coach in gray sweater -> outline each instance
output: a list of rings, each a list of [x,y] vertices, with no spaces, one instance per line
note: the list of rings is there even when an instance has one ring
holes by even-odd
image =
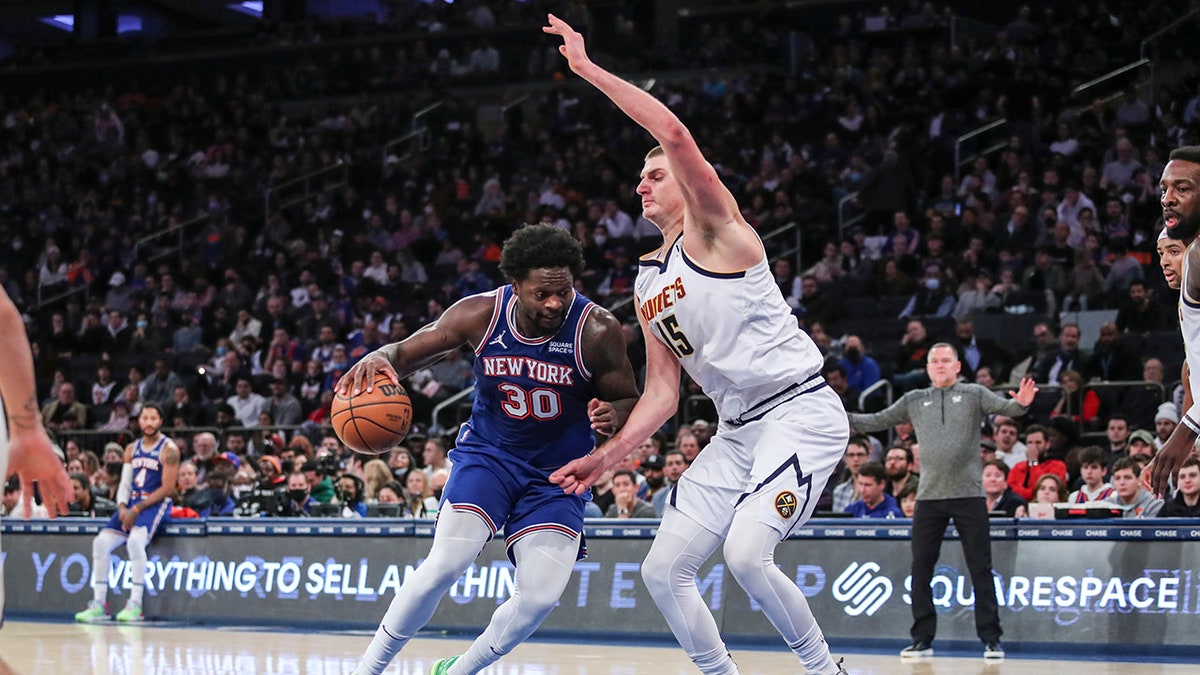
[[[909,392],[889,408],[874,414],[849,414],[850,425],[858,432],[881,431],[902,422],[911,422],[920,445],[921,476],[912,526],[912,644],[900,653],[905,658],[932,656],[937,619],[930,586],[947,525],[952,519],[957,529],[975,591],[976,632],[985,645],[984,658],[1001,659],[1004,655],[1000,642],[1001,630],[992,579],[989,520],[982,484],[982,465],[980,457],[980,428],[986,415],[1002,414],[1014,417],[1024,415],[1038,390],[1031,379],[1025,379],[1009,401],[979,385],[957,382],[961,366],[954,346],[938,342],[929,351],[926,368],[933,387]]]

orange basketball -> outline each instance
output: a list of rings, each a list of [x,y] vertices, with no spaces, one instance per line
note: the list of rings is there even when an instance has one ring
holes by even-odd
[[[335,391],[330,417],[334,432],[345,445],[357,452],[370,455],[379,455],[397,446],[409,430],[412,422],[412,401],[403,386],[393,384],[383,373],[376,373],[373,390],[344,396],[339,391]]]

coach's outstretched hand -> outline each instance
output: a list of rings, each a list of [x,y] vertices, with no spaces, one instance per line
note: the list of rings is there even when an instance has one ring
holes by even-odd
[[[1035,396],[1039,389],[1032,378],[1024,377],[1021,382],[1018,390],[1009,392],[1016,402],[1027,408],[1033,401]]]
[[[372,392],[377,372],[385,374],[393,384],[400,385],[398,374],[387,356],[379,350],[375,350],[369,354],[357,363],[341,377],[335,387],[336,392],[342,396],[355,395],[364,391]]]

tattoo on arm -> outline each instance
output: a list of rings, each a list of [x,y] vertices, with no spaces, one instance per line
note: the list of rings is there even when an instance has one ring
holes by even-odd
[[[37,406],[36,397],[32,397],[17,410],[8,415],[9,422],[15,427],[24,430],[36,429],[41,419],[41,414]]]

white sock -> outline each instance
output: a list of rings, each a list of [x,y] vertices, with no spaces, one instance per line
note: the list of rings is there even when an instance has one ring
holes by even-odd
[[[513,595],[495,611],[487,627],[471,646],[449,669],[448,675],[474,675],[509,652],[533,633],[554,608],[571,577],[579,548],[579,538],[569,538],[560,533],[547,531],[534,533],[521,538],[514,546],[514,556],[517,562],[516,579]]]

